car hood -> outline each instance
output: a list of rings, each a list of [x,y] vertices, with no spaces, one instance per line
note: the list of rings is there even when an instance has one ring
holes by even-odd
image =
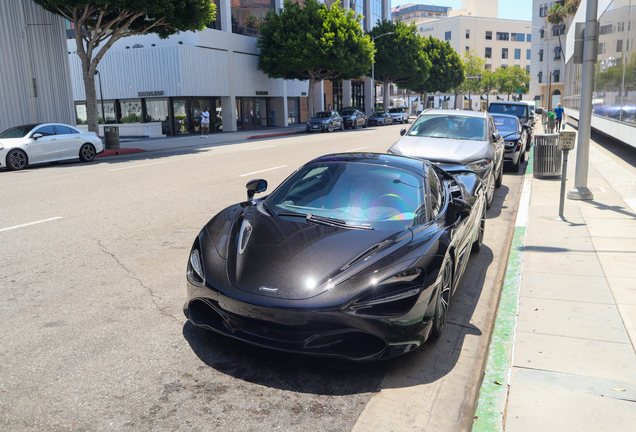
[[[227,275],[230,283],[240,290],[254,294],[287,299],[304,299],[313,297],[332,288],[337,284],[363,269],[400,245],[408,243],[412,237],[411,231],[407,229],[398,232],[390,231],[347,229],[313,224],[300,219],[296,222],[265,214],[253,206],[245,212],[244,217],[237,218],[231,229],[229,239],[227,265]],[[245,220],[251,225],[251,234],[245,243],[245,251],[239,252],[239,243],[241,232],[245,230]]]
[[[21,138],[8,138],[0,139],[0,143],[5,149],[14,147],[19,145],[22,144],[28,140],[28,138],[23,137]]]
[[[433,161],[464,164],[487,157],[492,158],[490,147],[487,142],[483,141],[465,140],[423,137],[413,137],[405,136],[398,140],[389,150],[395,154],[421,158]]]

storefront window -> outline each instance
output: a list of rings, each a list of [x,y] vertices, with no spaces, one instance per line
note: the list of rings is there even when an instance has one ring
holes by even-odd
[[[105,122],[104,119],[104,114],[102,111],[102,105],[101,101],[97,101],[97,108],[99,120],[99,123],[116,123],[115,103],[111,101],[112,102],[103,102],[103,108],[105,112]]]
[[[87,124],[87,112],[86,105],[84,104],[77,104],[75,105],[76,115],[76,124],[79,125],[83,124]]]
[[[260,35],[259,28],[265,21],[267,12],[274,8],[274,4],[273,0],[232,0],[231,4],[232,22],[232,32],[248,36],[257,37]]]
[[[333,110],[340,111],[344,108],[343,103],[343,82],[341,81],[339,82],[333,82]]]
[[[297,98],[288,98],[288,123],[291,125],[295,124],[300,122],[299,115],[299,99]]]
[[[119,101],[120,106],[121,118],[121,123],[135,123],[142,122],[142,115],[141,100],[137,99],[138,100],[123,100]]]

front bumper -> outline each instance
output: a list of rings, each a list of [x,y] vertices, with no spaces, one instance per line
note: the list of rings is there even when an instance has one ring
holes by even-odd
[[[306,126],[307,131],[321,131],[327,129],[329,125],[329,123],[321,123],[319,124],[315,123],[311,123]]]

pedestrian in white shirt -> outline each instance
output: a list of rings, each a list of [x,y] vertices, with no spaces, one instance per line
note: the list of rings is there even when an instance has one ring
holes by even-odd
[[[208,107],[205,107],[203,112],[201,114],[201,138],[208,138],[209,128],[210,118],[210,114],[208,111]]]

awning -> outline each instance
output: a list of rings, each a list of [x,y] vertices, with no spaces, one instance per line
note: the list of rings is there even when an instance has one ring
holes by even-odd
[[[497,96],[496,99],[499,100],[504,100],[504,98],[499,96]]]
[[[542,73],[543,75],[542,71],[540,71],[537,76],[540,77],[542,77]]]
[[[539,50],[538,54],[541,55],[543,54],[544,50],[542,49],[540,50]]]
[[[554,70],[553,72],[553,76],[555,75],[559,76],[557,75],[560,75],[560,70]]]
[[[486,100],[489,98],[486,96],[482,95],[480,96],[481,100]]]
[[[561,48],[558,46],[552,51],[556,52],[560,52]]]
[[[535,95],[534,100],[537,101],[535,100],[540,100],[541,98],[541,96],[537,95]]]
[[[561,24],[557,25],[553,25],[552,29],[553,31],[558,30],[563,30],[565,28],[565,24]]]
[[[468,96],[464,96],[464,100],[469,100]]]

